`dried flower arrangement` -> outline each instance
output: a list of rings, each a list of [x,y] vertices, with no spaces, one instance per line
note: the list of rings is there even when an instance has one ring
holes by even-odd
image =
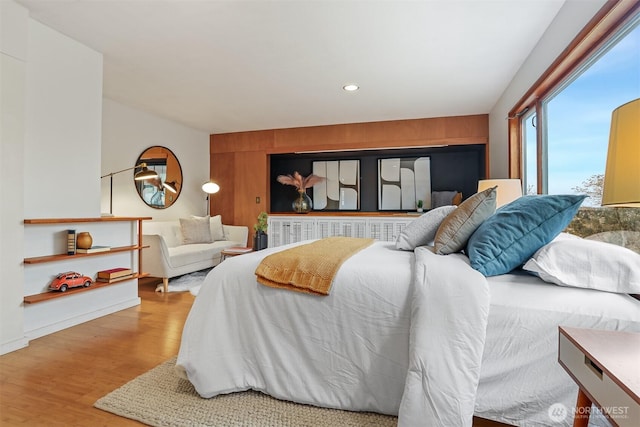
[[[292,175],[280,175],[277,177],[277,181],[282,184],[295,186],[299,192],[303,192],[317,183],[321,182],[325,180],[325,178],[312,174],[306,177],[302,177],[299,172],[295,171]]]

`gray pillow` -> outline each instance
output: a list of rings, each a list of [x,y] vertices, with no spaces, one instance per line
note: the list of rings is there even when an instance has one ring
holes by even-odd
[[[438,254],[445,255],[461,251],[465,246],[468,240],[475,230],[488,218],[493,215],[496,209],[496,186],[475,194],[460,204],[460,206],[445,218],[442,222],[436,233],[434,241],[435,251]]]
[[[183,244],[212,243],[212,239],[209,222],[209,217],[195,217],[193,218],[180,218],[181,231],[183,236]]]
[[[444,218],[456,209],[456,206],[442,206],[429,211],[407,225],[397,238],[396,243],[396,249],[403,250],[414,250],[417,246],[430,245],[433,241],[437,230]]]

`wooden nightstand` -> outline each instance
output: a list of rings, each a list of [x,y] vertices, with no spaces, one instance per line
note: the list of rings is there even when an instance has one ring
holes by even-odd
[[[244,254],[249,253],[253,251],[253,248],[249,247],[230,247],[221,251],[221,262],[225,260],[226,258]]]
[[[574,416],[574,426],[587,426],[592,403],[598,406],[614,425],[623,426],[638,426],[640,422],[640,333],[559,327],[559,362],[579,386],[579,391]]]

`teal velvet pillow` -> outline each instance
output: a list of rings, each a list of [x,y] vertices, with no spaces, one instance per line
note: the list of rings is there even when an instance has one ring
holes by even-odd
[[[548,243],[564,229],[572,219],[586,196],[582,195],[534,195],[521,197],[499,209],[479,226],[469,239],[467,247],[467,253],[469,257],[471,266],[486,276],[493,276],[507,273],[520,266],[530,258],[539,248]]]

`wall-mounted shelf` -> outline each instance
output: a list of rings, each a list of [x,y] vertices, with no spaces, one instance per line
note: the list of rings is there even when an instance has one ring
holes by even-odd
[[[25,296],[23,300],[25,304],[31,304],[76,294],[111,285],[121,281],[132,280],[148,276],[148,273],[141,273],[141,250],[149,247],[142,244],[142,221],[153,219],[150,217],[101,217],[97,218],[56,218],[24,219],[24,225],[45,225],[87,223],[130,222],[137,222],[137,244],[125,246],[112,247],[109,251],[105,251],[83,254],[77,254],[70,255],[66,253],[24,258],[24,264],[28,265],[69,260],[76,260],[89,257],[106,256],[117,253],[138,251],[138,266],[137,271],[132,276],[119,281],[105,282],[94,282],[90,287],[78,287],[69,289],[65,292],[51,291]]]
[[[71,288],[64,292],[56,291],[50,291],[38,294],[30,295],[24,297],[24,304],[31,304],[45,301],[57,298],[80,293],[111,285],[125,280],[119,280],[121,281],[105,282],[94,282],[90,287],[81,287]],[[127,277],[126,280],[131,280],[149,276],[145,273],[134,273],[132,277]]]
[[[114,247],[107,251],[83,254],[79,253],[73,255],[63,254],[52,255],[36,257],[25,258],[24,261],[25,264],[35,264],[48,262],[61,261],[69,259],[76,259],[84,257],[97,256],[103,256],[112,253],[124,252],[129,251],[134,251],[150,247],[148,246],[124,246],[122,247]]]
[[[24,219],[24,224],[52,224],[75,223],[100,222],[127,222],[147,220],[151,220],[153,217],[99,217],[95,218],[51,218],[29,219]]]

